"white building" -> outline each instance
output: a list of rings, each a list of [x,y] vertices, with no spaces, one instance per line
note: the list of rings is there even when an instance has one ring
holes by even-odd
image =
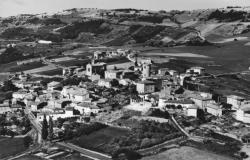
[[[178,75],[178,71],[174,70],[170,70],[168,71],[171,76],[177,76]]]
[[[213,103],[209,104],[206,108],[206,111],[211,114],[215,116],[220,116],[218,117],[222,116],[222,107],[219,105],[215,103]]]
[[[66,110],[62,109],[54,109],[53,112],[48,112],[38,113],[37,116],[37,120],[41,122],[41,120],[42,122],[44,118],[44,114],[47,120],[48,121],[49,121],[49,117],[51,117],[53,121],[57,120],[59,118],[64,118],[79,117],[79,115],[74,115],[73,113],[73,109],[75,108],[70,107],[68,108],[64,109]]]
[[[105,72],[105,79],[115,79],[120,78],[120,74],[121,76],[123,71],[117,70],[108,70],[106,71]]]
[[[100,75],[106,71],[107,65],[107,64],[102,62],[98,63],[95,63],[94,59],[91,64],[87,64],[86,67],[86,75],[90,77],[94,74],[98,74]]]
[[[243,103],[244,105],[245,98],[238,96],[234,95],[230,95],[228,96],[227,97],[227,103],[232,105],[232,109],[237,110]]]
[[[59,87],[60,86],[60,82],[53,81],[49,83],[48,82],[47,87],[48,91],[53,91],[54,89]]]
[[[152,103],[150,102],[144,101],[143,99],[137,98],[139,99],[131,99],[130,105],[124,107],[124,108],[129,110],[133,110],[145,113],[148,111],[149,111],[150,108],[152,108]]]
[[[166,75],[167,72],[168,74],[169,68],[161,68],[158,70],[158,74],[161,75]]]
[[[72,107],[80,112],[80,114],[89,115],[92,113],[95,114],[99,113],[100,109],[100,108],[92,103],[83,102],[81,103],[74,103],[73,102]]]
[[[10,106],[6,105],[0,105],[0,114],[4,114],[11,111],[11,110]]]
[[[129,85],[133,83],[130,79],[121,79],[120,81],[119,79],[119,84],[124,85],[122,86],[126,86]]]
[[[241,108],[236,111],[236,115],[235,118],[239,121],[241,121],[245,123],[249,123],[250,125],[250,104],[244,104],[246,105],[242,105]]]
[[[147,94],[155,92],[155,83],[151,81],[143,80],[145,81],[141,81],[136,84],[136,88],[138,93],[141,94]]]
[[[191,106],[190,107],[186,109],[186,112],[187,116],[197,117],[197,111],[198,107],[195,105]]]
[[[21,90],[17,92],[14,92],[12,95],[12,97],[15,99],[24,99],[29,93],[26,91]]]
[[[65,86],[61,92],[61,96],[62,94],[63,98],[66,98],[72,101],[80,102],[84,102],[84,101],[89,99],[89,93],[86,89],[77,87],[78,86]]]
[[[208,104],[214,103],[216,102],[212,99],[212,95],[210,94],[199,92],[191,94],[190,95],[189,93],[188,98],[190,98],[199,108],[204,109],[208,106]]]
[[[113,87],[112,86],[111,81],[112,83],[112,79],[100,79],[98,82],[98,86],[109,88]]]
[[[169,106],[172,105],[176,106],[176,107],[180,105],[184,109],[190,108],[194,106],[194,102],[193,101],[188,99],[182,100],[165,100],[164,98],[160,98],[162,99],[159,99],[159,104],[158,104],[160,108],[162,108],[166,109],[166,106],[169,105]]]
[[[201,67],[192,67],[186,71],[186,73],[195,74],[196,74],[200,75],[205,73],[205,68]]]
[[[179,82],[182,87],[184,85],[184,81],[186,79],[184,78],[191,77],[191,74],[185,74],[187,73],[183,74],[180,74],[179,78]]]

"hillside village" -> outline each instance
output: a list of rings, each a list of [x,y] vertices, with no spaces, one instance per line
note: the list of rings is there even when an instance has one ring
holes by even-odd
[[[131,9],[104,10],[92,9],[73,9],[60,12],[51,16],[46,14],[36,15],[23,15],[1,19],[1,27],[5,29],[1,31],[0,50],[1,76],[5,77],[1,84],[0,91],[0,133],[1,137],[23,138],[25,148],[21,156],[15,151],[11,154],[5,153],[0,159],[11,158],[15,159],[25,156],[32,158],[51,159],[55,160],[72,156],[103,160],[114,159],[120,160],[131,159],[142,159],[157,155],[165,151],[186,147],[195,148],[221,156],[226,159],[247,159],[250,155],[249,149],[250,133],[250,102],[248,80],[249,70],[244,65],[235,70],[236,66],[230,61],[224,64],[219,64],[209,56],[201,55],[201,63],[164,55],[145,56],[153,50],[179,48],[191,46],[220,47],[214,46],[221,44],[212,40],[211,35],[226,36],[220,25],[230,27],[229,37],[249,33],[249,17],[248,8],[238,9],[226,8],[224,12],[220,10],[204,11],[200,12],[193,18],[197,11],[189,12],[187,21],[181,21],[187,13],[161,11],[157,12]],[[234,37],[228,43],[246,42],[239,37]],[[204,23],[214,27],[211,31],[202,30]],[[194,54],[187,54],[195,61]],[[125,27],[127,33],[122,32]],[[38,31],[44,29],[44,32]]]
[[[74,139],[81,131],[74,127],[74,125],[92,124],[93,125],[101,124],[105,127],[109,126],[117,128],[124,128],[129,130],[135,127],[130,121],[138,121],[132,123],[142,123],[139,121],[156,121],[155,123],[169,124],[175,128],[176,134],[171,138],[148,142],[145,147],[150,147],[168,140],[176,140],[176,143],[183,143],[188,139],[193,139],[200,142],[210,141],[215,144],[218,135],[222,136],[219,140],[223,143],[236,143],[238,146],[249,141],[249,136],[248,132],[242,132],[238,129],[249,129],[246,124],[250,122],[250,101],[246,98],[235,95],[223,95],[225,101],[208,92],[202,92],[198,90],[188,89],[190,84],[194,84],[201,76],[213,76],[206,74],[206,68],[194,66],[188,69],[184,74],[170,68],[160,68],[156,70],[151,69],[154,62],[148,58],[137,57],[137,51],[117,49],[117,51],[95,51],[88,64],[79,68],[75,67],[64,68],[61,76],[63,81],[54,80],[50,77],[49,81],[35,80],[32,74],[18,73],[13,75],[3,86],[8,85],[15,89],[10,99],[3,100],[0,111],[2,115],[8,115],[11,113],[17,113],[24,110],[26,115],[27,114],[37,133],[34,138],[40,143],[49,139],[41,134],[44,121],[52,121],[53,127],[52,131],[53,135],[51,140],[55,142],[62,139]],[[130,62],[113,65],[108,65],[101,60],[106,58],[110,58],[113,56],[127,57]],[[11,126],[6,126],[11,132],[2,132],[2,134],[12,134],[19,135],[17,127]],[[130,145],[131,149],[135,149],[144,150],[144,145],[137,148]],[[104,152],[111,155],[116,153],[108,151],[108,145]],[[141,152],[145,155],[150,155],[152,151],[150,150],[146,152]],[[232,156],[236,156],[240,151],[236,149]],[[224,136],[235,140],[235,142],[228,141]],[[42,157],[49,156],[45,153]],[[227,122],[230,125],[222,125]],[[26,61],[22,63],[33,63]]]

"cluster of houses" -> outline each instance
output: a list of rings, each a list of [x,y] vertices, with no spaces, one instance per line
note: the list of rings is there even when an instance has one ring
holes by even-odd
[[[93,58],[96,60],[98,60],[108,58],[119,57],[123,57],[128,56],[126,55],[130,53],[130,50],[118,49],[117,50],[113,50],[101,51],[99,50],[94,52],[94,54]]]
[[[166,68],[160,68],[156,71],[152,69],[152,59],[135,59],[132,67],[120,67],[108,68],[106,63],[102,62],[96,62],[95,59],[101,59],[102,54],[95,52],[93,60],[88,64],[86,65],[86,69],[81,68],[81,73],[94,84],[99,87],[112,88],[119,88],[119,86],[125,86],[134,85],[138,95],[131,99],[130,104],[126,107],[129,109],[145,112],[152,108],[158,108],[170,111],[175,107],[183,110],[186,115],[189,116],[197,117],[197,110],[201,109],[215,116],[223,116],[223,107],[212,99],[212,94],[195,91],[183,90],[183,84],[186,77],[194,78],[205,73],[205,69],[201,67],[193,67],[187,70],[186,73],[178,73],[177,71]],[[12,80],[13,84],[17,86],[20,90],[13,93],[11,101],[3,101],[0,105],[0,114],[10,112],[13,110],[25,108],[35,113],[38,121],[42,121],[45,116],[48,120],[51,116],[53,120],[57,120],[59,118],[66,118],[75,117],[80,118],[84,116],[88,116],[97,114],[102,111],[102,107],[99,106],[100,101],[103,97],[93,99],[94,93],[88,90],[86,86],[82,83],[77,86],[64,86],[59,82],[53,81],[48,83],[46,87],[42,86],[41,81],[27,81],[27,76],[19,75],[18,80]],[[235,118],[240,121],[247,123],[250,123],[250,101],[238,96],[227,96],[227,103],[232,105],[232,110],[235,111]],[[107,56],[107,52],[105,52],[105,56]],[[80,68],[73,69],[76,70]]]

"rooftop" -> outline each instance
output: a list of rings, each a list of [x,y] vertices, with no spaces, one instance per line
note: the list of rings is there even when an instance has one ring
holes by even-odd
[[[183,100],[173,100],[165,101],[165,103],[179,104],[193,104],[195,103],[191,100],[187,99]]]
[[[221,106],[217,104],[213,103],[212,103],[207,106],[208,108],[217,109],[217,110],[222,108],[221,107]]]
[[[116,73],[123,72],[122,70],[107,70],[106,72],[112,73]]]
[[[154,84],[154,82],[146,80],[137,82],[139,84]]]
[[[53,81],[49,83],[48,82],[47,86],[52,87],[60,84],[60,82]]]
[[[226,97],[229,98],[239,100],[245,100],[245,98],[235,95],[230,95]]]
[[[240,109],[242,109],[240,110],[247,112],[245,111],[250,111],[250,103],[248,103],[241,105]]]
[[[77,105],[84,108],[97,109],[98,109],[100,108],[92,103],[81,102],[83,103],[78,103]]]
[[[64,92],[66,90],[69,94],[78,95],[84,95],[88,94],[88,91],[84,88],[80,88],[76,86],[65,86],[63,89]]]
[[[193,66],[195,67],[191,67],[190,69],[201,69],[201,70],[205,69],[205,68],[197,66]]]

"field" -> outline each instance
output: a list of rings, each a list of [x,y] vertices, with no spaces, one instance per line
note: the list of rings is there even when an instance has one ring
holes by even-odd
[[[12,156],[21,152],[25,151],[26,150],[26,146],[25,148],[23,141],[23,138],[7,138],[5,139],[1,139],[0,142],[1,146],[0,144],[0,159],[8,156]]]
[[[31,74],[38,73],[46,71],[53,70],[57,69],[57,67],[53,65],[48,65],[50,66],[46,66],[33,69],[24,71],[25,74]]]
[[[9,76],[9,74],[0,74],[0,81],[3,81],[8,80]]]
[[[75,66],[84,66],[90,61],[87,59],[82,60],[74,59],[76,60],[64,61],[63,61],[55,63],[56,64],[58,64],[66,67]]]
[[[18,65],[10,68],[10,72],[20,72],[28,70],[32,70],[33,69],[42,67],[47,66],[41,62],[35,62],[31,63],[22,65]]]
[[[36,156],[28,155],[24,156],[23,156],[16,159],[14,160],[43,160],[43,159]]]
[[[197,65],[202,66],[206,68],[208,72],[212,73],[216,72],[217,73],[232,72],[239,71],[248,70],[250,63],[250,56],[249,52],[250,46],[245,46],[246,42],[242,41],[238,41],[234,42],[231,42],[209,46],[184,46],[169,48],[161,48],[143,47],[145,48],[139,47],[135,47],[135,49],[141,50],[140,56],[154,57],[158,55],[158,58],[161,53],[161,57],[167,57],[171,56],[177,59],[184,60],[188,62],[195,63],[192,65]],[[176,57],[181,55],[179,53],[190,53],[182,57]],[[192,55],[198,55],[202,56],[202,58],[193,56],[194,57],[189,57],[191,52]],[[210,58],[203,58],[204,55],[205,56]]]
[[[68,155],[63,157],[53,158],[55,160],[92,160],[90,158],[84,157],[78,154],[71,154],[73,155]]]
[[[1,74],[3,72],[9,72],[12,67],[16,67],[17,65],[17,63],[15,62],[10,62],[12,63],[0,64],[0,70]]]
[[[250,80],[248,76],[243,75],[240,75],[236,76],[222,76],[215,79],[207,78],[209,79],[202,79],[202,82],[208,86],[209,86],[219,94],[227,94],[225,95],[235,94],[240,96],[244,96],[249,97],[250,91],[250,86],[249,84]]]
[[[62,75],[62,69],[58,69],[60,68],[52,70],[51,70],[40,72],[39,72],[36,74],[43,75],[51,76],[58,75]]]
[[[75,139],[70,142],[81,147],[98,151],[102,152],[105,151],[105,144],[106,144],[112,140],[113,138],[123,136],[127,134],[129,130],[116,128],[110,127],[106,127],[108,128],[105,128],[90,134],[90,135],[85,136],[85,135]]]
[[[179,148],[174,148],[158,154],[153,156],[147,157],[142,158],[142,160],[233,160],[232,158],[228,157],[226,157],[218,155],[208,152],[200,150],[195,148],[189,147],[183,147]]]

